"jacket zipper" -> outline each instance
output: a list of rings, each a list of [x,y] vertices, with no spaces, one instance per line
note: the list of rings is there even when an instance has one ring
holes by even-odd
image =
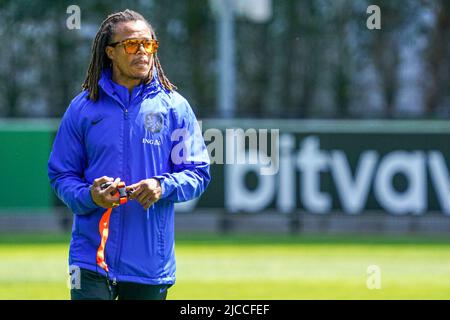
[[[128,137],[127,135],[129,130],[128,125],[128,109],[130,105],[130,102],[129,104],[124,110],[124,117],[125,123],[124,121],[123,137],[124,141],[123,164],[123,173],[124,177],[122,177],[122,180],[126,179],[125,174],[127,165],[126,158],[127,160],[128,146]],[[119,261],[122,249],[123,241],[122,229],[123,225],[124,208],[122,207],[120,208],[119,227],[119,237],[118,250],[116,256],[116,262],[115,264],[117,268],[117,273],[119,273]],[[114,277],[113,281],[116,282],[116,277]]]

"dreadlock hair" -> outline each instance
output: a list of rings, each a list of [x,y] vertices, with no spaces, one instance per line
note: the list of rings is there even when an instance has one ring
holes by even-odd
[[[91,49],[92,55],[86,77],[82,85],[82,90],[89,90],[89,98],[95,102],[98,98],[99,93],[98,84],[102,71],[111,65],[111,61],[105,51],[106,47],[111,41],[114,35],[116,25],[123,22],[136,21],[144,21],[150,29],[152,38],[157,40],[154,30],[145,18],[140,14],[127,8],[126,10],[109,15],[102,23],[96,35]],[[153,55],[153,63],[156,68],[159,81],[166,90],[171,91],[175,90],[178,88],[172,84],[166,76],[164,72],[156,52]],[[148,77],[144,80],[147,85],[151,80],[153,76],[149,73]]]

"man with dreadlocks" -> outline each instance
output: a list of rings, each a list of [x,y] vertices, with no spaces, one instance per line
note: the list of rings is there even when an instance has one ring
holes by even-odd
[[[57,195],[74,213],[74,218],[69,255],[69,262],[72,278],[71,299],[166,299],[167,289],[175,283],[174,222],[174,203],[194,199],[203,193],[210,181],[209,166],[209,157],[195,116],[187,101],[175,91],[176,87],[167,79],[157,55],[158,42],[154,30],[142,15],[130,10],[109,15],[98,30],[92,48],[92,57],[81,93],[73,99],[63,117],[56,136],[48,164],[48,173],[51,186]],[[123,182],[127,183],[128,203],[116,194],[123,189]]]

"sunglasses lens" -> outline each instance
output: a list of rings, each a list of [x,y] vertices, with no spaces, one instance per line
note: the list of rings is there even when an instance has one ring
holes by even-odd
[[[139,49],[139,42],[135,41],[129,41],[125,43],[124,44],[124,48],[126,53],[129,54],[135,54]]]
[[[144,47],[146,51],[146,52],[151,54],[156,52],[158,47],[158,43],[154,40],[149,40],[151,41],[144,41]]]

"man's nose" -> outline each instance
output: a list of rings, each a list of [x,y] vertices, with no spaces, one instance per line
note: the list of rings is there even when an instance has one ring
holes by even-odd
[[[140,43],[139,46],[137,53],[141,53],[146,55],[147,53],[144,47],[144,44]]]

